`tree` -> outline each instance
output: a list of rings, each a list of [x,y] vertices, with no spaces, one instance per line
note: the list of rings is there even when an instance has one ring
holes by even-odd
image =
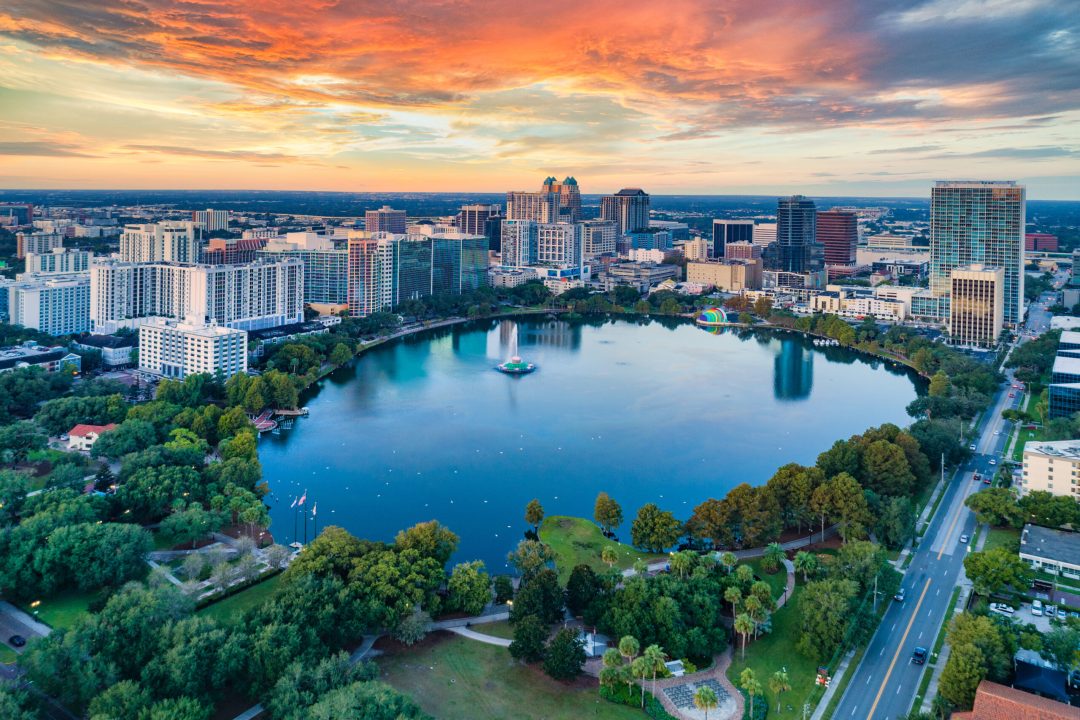
[[[516,659],[526,662],[535,662],[543,659],[545,648],[544,644],[547,637],[547,628],[537,615],[529,615],[522,618],[514,625],[513,640],[509,647],[510,654]]]
[[[339,366],[343,365],[351,360],[353,356],[353,353],[349,346],[343,343],[338,343],[333,349],[329,357],[329,361],[333,364]]]
[[[855,478],[844,472],[828,481],[830,501],[834,519],[839,523],[841,536],[846,543],[850,539],[865,536],[867,527],[872,520],[866,499],[861,487]]]
[[[762,559],[762,567],[769,572],[776,572],[780,567],[784,559],[786,559],[786,554],[782,546],[777,542],[771,542],[766,547]]]
[[[623,522],[623,513],[620,505],[605,492],[600,492],[597,497],[594,508],[594,518],[601,527],[605,534],[610,534]]]
[[[640,652],[640,645],[637,639],[628,635],[621,638],[618,645],[618,652],[623,657],[627,664],[631,664]],[[633,677],[632,674],[628,674],[627,679],[628,689],[628,693],[631,691]]]
[[[719,558],[721,566],[723,566],[727,574],[730,574],[731,572],[738,563],[738,557],[732,552],[728,551],[721,553],[720,558]]]
[[[535,615],[548,624],[555,623],[563,617],[564,594],[555,571],[545,568],[522,582],[510,611],[510,622],[514,623],[529,615]]]
[[[88,713],[90,720],[112,720],[120,718],[139,718],[147,711],[152,703],[152,696],[150,692],[137,682],[130,680],[122,680],[107,689],[90,702]]]
[[[602,584],[596,573],[589,565],[579,564],[573,568],[566,586],[566,606],[574,616],[581,616],[589,605],[601,592]]]
[[[685,579],[686,575],[690,572],[696,559],[696,554],[690,551],[681,551],[673,553],[669,557],[669,564],[671,571],[677,574],[680,579]]]
[[[482,561],[474,561],[467,563],[459,563],[453,568],[448,584],[450,606],[471,615],[478,615],[491,599],[491,579]]]
[[[984,596],[989,596],[1008,586],[1016,588],[1025,588],[1030,584],[1032,572],[1029,566],[1015,554],[1001,547],[985,551],[968,553],[964,559],[965,572],[973,584],[976,592]]]
[[[756,624],[748,613],[742,613],[735,617],[733,626],[735,630],[742,638],[741,657],[745,661],[745,650],[749,635],[756,631]]]
[[[1049,657],[1060,670],[1067,671],[1080,665],[1080,627],[1074,626],[1062,626],[1054,628],[1043,635],[1043,654]]]
[[[569,681],[575,679],[581,674],[586,658],[584,647],[576,629],[568,628],[562,628],[552,639],[546,650],[543,665],[544,671],[555,680]]]
[[[931,377],[928,394],[932,397],[946,397],[950,394],[951,386],[948,376],[943,370],[939,370]]]
[[[910,468],[909,462],[902,448],[898,445],[887,440],[876,440],[868,445],[864,451],[863,456],[865,483],[867,487],[880,495],[897,496],[908,496],[915,487],[916,479]]]
[[[951,648],[949,657],[939,679],[938,692],[956,708],[966,709],[972,706],[976,690],[979,684],[986,676],[986,667],[984,655],[978,648],[970,644],[962,644]]]
[[[1020,528],[1023,524],[1023,512],[1010,489],[1005,488],[991,487],[969,495],[965,500],[965,505],[976,513],[976,518],[979,522],[1001,527],[1009,527]]]
[[[653,503],[646,503],[639,511],[632,525],[631,536],[634,545],[653,552],[662,552],[665,548],[675,544],[681,534],[681,525],[671,512],[662,510]]]
[[[716,693],[709,686],[701,685],[695,692],[693,698],[694,706],[704,712],[705,716],[705,720],[708,720],[708,711],[718,707],[718,699]]]
[[[140,720],[208,720],[212,714],[212,708],[195,698],[190,697],[167,698],[154,703],[140,716]]]
[[[877,523],[877,536],[885,546],[891,549],[900,549],[913,535],[915,520],[914,506],[908,497],[889,497],[884,499],[879,512],[880,516]]]
[[[793,563],[796,571],[803,573],[804,583],[808,582],[809,575],[817,571],[818,565],[817,555],[813,553],[805,551],[800,551],[796,553]]]
[[[402,618],[398,625],[395,629],[393,635],[396,640],[410,646],[422,640],[426,637],[432,617],[417,606],[412,613]]]
[[[741,590],[736,586],[733,585],[728,587],[724,590],[724,600],[732,605],[732,617],[736,616],[737,609],[743,598]]]
[[[651,671],[651,666],[647,658],[643,656],[639,656],[631,663],[630,672],[632,678],[640,678],[641,682],[641,708],[644,709],[644,699],[645,693],[644,688],[644,684]]]
[[[525,519],[527,523],[533,526],[534,532],[538,532],[541,523],[544,517],[544,511],[542,506],[538,499],[534,498],[527,504],[525,512]]]
[[[777,697],[777,712],[781,712],[781,697],[783,693],[791,690],[788,674],[782,670],[778,670],[769,678],[769,689]]]
[[[601,687],[605,687],[614,688],[616,684],[622,682],[625,678],[627,667],[623,662],[621,655],[617,649],[609,647],[605,652],[602,658],[602,668],[599,677]]]
[[[527,578],[541,571],[549,562],[553,561],[555,556],[552,548],[545,543],[539,541],[526,539],[519,542],[517,548],[507,556],[508,562],[522,574],[523,578]]]
[[[514,595],[514,590],[511,578],[505,575],[500,575],[495,577],[493,585],[495,594],[495,604],[504,604],[508,601],[512,600]]]
[[[398,532],[395,538],[395,545],[399,550],[416,549],[422,557],[435,559],[440,565],[445,565],[458,546],[459,537],[436,520],[419,523],[405,530]]]
[[[796,644],[797,649],[805,655],[818,661],[828,659],[840,645],[847,631],[851,619],[853,602],[858,594],[858,584],[851,580],[827,579],[807,583],[799,596],[799,608],[801,619],[800,636]]]
[[[610,545],[605,545],[601,551],[601,559],[609,568],[613,568],[618,559],[615,549]]]
[[[749,715],[752,719],[754,716],[754,703],[756,695],[759,695],[762,691],[761,683],[758,681],[754,672],[751,668],[745,668],[740,674],[740,687],[748,693],[750,701]]]
[[[643,658],[646,660],[648,669],[652,675],[652,691],[655,696],[656,693],[656,679],[658,673],[666,671],[666,663],[668,656],[658,644],[651,644],[644,649]]]

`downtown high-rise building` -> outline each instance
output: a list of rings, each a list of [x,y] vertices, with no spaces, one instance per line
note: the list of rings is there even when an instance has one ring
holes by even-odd
[[[349,254],[347,248],[340,248],[327,236],[312,232],[295,232],[270,241],[258,252],[258,256],[272,259],[283,258],[295,258],[300,260],[304,267],[304,302],[310,304],[345,305],[348,301],[348,262]]]
[[[406,232],[406,211],[393,209],[388,205],[375,210],[366,210],[365,215],[365,230],[371,233],[384,232],[402,234]]]
[[[58,232],[21,232],[16,235],[16,257],[21,259],[32,253],[40,255],[48,254],[63,246],[63,235]]]
[[[49,275],[87,272],[94,257],[93,251],[68,248],[55,248],[52,252],[43,254],[27,253],[25,260],[25,270],[27,275]]]
[[[1006,325],[1017,325],[1023,316],[1024,269],[1025,187],[1012,181],[937,181],[931,191],[930,268],[930,291],[936,298],[945,298],[951,295],[953,270],[973,265],[1002,268],[1004,274],[1003,295],[1003,320]]]
[[[813,201],[801,195],[779,198],[777,213],[777,270],[782,272],[802,274],[810,271],[812,251],[816,236],[816,207]]]
[[[542,191],[556,196],[557,215],[551,222],[559,222],[576,223],[581,220],[581,196],[577,181],[573,176],[565,178],[561,183],[554,177],[545,178]]]
[[[463,205],[460,209],[457,221],[457,226],[461,232],[473,235],[487,235],[488,227],[488,219],[501,214],[501,206],[494,204],[473,204],[471,205]]]
[[[597,220],[590,220],[582,223],[583,231],[583,255],[586,260],[593,260],[604,255],[609,255],[613,256],[616,252],[617,234],[615,223],[611,221]]]
[[[89,330],[90,279],[86,272],[66,275],[49,275],[32,277],[10,283],[0,291],[6,294],[8,322],[55,336],[83,333]]]
[[[90,328],[93,332],[110,333],[122,328],[135,328],[153,317],[165,317],[196,325],[212,324],[246,330],[262,329],[304,321],[304,265],[296,258],[282,258],[245,264],[221,265],[176,264],[163,262],[139,263],[98,259],[90,267]]]
[[[158,223],[125,225],[120,237],[120,252],[119,256],[122,261],[139,263],[154,262],[197,263],[201,257],[201,231],[194,221],[166,221]]]
[[[230,214],[228,210],[217,210],[209,209],[198,211],[193,211],[192,216],[193,222],[198,225],[207,233],[224,230],[227,230],[229,226]]]
[[[624,188],[613,195],[601,197],[601,219],[615,223],[617,235],[621,236],[632,232],[649,229],[650,196],[641,189],[637,188]]]
[[[727,244],[753,242],[754,224],[753,220],[736,220],[714,219],[712,223],[712,241],[709,255],[714,258],[723,258],[727,256],[726,249]]]
[[[501,264],[505,266],[518,267],[533,265],[537,262],[537,252],[538,222],[528,220],[513,220],[509,219],[503,221],[501,231]]]
[[[816,239],[823,247],[824,265],[829,266],[851,266],[855,263],[858,240],[858,219],[856,213],[835,208],[828,211],[818,212],[816,218]]]

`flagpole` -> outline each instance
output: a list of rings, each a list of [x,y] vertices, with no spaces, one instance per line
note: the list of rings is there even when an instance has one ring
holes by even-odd
[[[317,538],[317,503],[313,503],[312,511],[313,527],[313,539]]]
[[[298,509],[295,505],[295,499],[293,508],[294,510],[294,544],[298,539],[298,533],[297,529],[298,525]]]

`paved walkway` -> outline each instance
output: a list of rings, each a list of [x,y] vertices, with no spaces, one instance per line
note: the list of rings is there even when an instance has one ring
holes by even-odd
[[[699,683],[712,679],[718,682],[728,695],[717,709],[710,711],[709,717],[715,720],[740,720],[744,713],[744,699],[742,693],[727,679],[726,672],[732,661],[733,648],[729,647],[725,652],[714,657],[713,666],[707,670],[677,678],[667,678],[656,682],[656,697],[671,715],[689,720],[704,720],[704,713],[695,709],[681,709],[676,707],[663,689]],[[651,690],[651,682],[645,686]]]
[[[465,627],[451,627],[449,631],[464,637],[484,643],[507,648],[511,645],[511,640],[477,632]]]

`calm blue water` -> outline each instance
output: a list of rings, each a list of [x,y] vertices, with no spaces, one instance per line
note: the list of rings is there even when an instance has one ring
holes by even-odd
[[[595,495],[604,489],[622,504],[627,521],[620,534],[629,537],[629,522],[642,504],[652,501],[685,519],[700,500],[722,496],[739,482],[764,483],[783,462],[810,463],[834,441],[883,422],[906,423],[904,408],[917,394],[911,376],[882,362],[836,348],[818,349],[799,334],[707,332],[690,324],[615,320],[587,325],[550,321],[503,321],[480,322],[412,337],[377,348],[324,381],[305,401],[312,413],[280,436],[264,435],[259,454],[271,492],[273,531],[278,542],[292,542],[295,513],[288,504],[306,489],[309,507],[316,503],[319,527],[335,523],[364,538],[390,540],[399,528],[436,518],[462,536],[454,561],[481,558],[493,572],[504,569],[506,552],[522,537],[524,504],[538,496],[547,513],[591,516]],[[492,367],[509,356],[515,338],[523,358],[540,366],[533,375],[509,378]]]

